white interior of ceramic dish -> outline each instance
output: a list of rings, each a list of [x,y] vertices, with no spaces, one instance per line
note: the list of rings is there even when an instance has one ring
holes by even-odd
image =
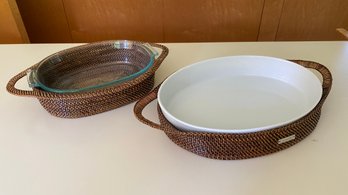
[[[220,58],[212,59],[196,63],[181,69],[173,74],[164,81],[159,89],[158,100],[161,109],[164,115],[169,122],[179,129],[189,131],[229,133],[244,133],[260,131],[285,125],[294,121],[302,117],[311,111],[320,100],[322,93],[321,81],[309,70],[297,64],[281,59],[271,57],[257,56],[231,56]]]

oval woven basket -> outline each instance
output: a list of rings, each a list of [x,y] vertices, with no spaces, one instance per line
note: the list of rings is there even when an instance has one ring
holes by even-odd
[[[184,149],[201,156],[214,159],[228,160],[245,159],[261,156],[282,150],[291,146],[301,141],[315,129],[320,117],[323,104],[330,91],[332,83],[332,77],[330,71],[324,66],[318,63],[314,62],[298,60],[290,60],[305,67],[317,70],[323,76],[323,81],[322,85],[323,91],[322,96],[316,107],[306,115],[299,119],[289,124],[280,127],[249,133],[214,133],[182,131],[174,127],[164,116],[158,105],[158,112],[160,121],[159,125],[145,118],[142,114],[143,109],[152,101],[156,99],[159,86],[154,89],[150,94],[140,100],[135,104],[134,111],[136,117],[145,124],[154,128],[162,130],[173,142]]]
[[[143,97],[150,92],[154,84],[154,78],[155,72],[159,67],[169,52],[168,48],[162,45],[154,43],[150,43],[151,46],[160,49],[161,51],[160,55],[156,58],[153,64],[146,72],[135,78],[121,84],[101,88],[89,91],[85,91],[72,93],[58,93],[46,91],[39,88],[35,88],[31,91],[18,89],[14,86],[20,79],[27,75],[27,71],[33,68],[35,65],[21,72],[10,80],[7,85],[7,91],[15,95],[36,97],[44,108],[52,115],[63,118],[78,118],[92,115],[111,110],[133,102]],[[61,51],[57,53],[64,52],[72,53],[75,55],[70,55],[65,59],[72,61],[76,58],[79,54],[78,50],[84,49],[84,47],[88,48],[93,54],[93,49],[97,50],[104,47],[107,52],[109,46],[114,44],[115,41],[102,41],[104,42],[93,43],[98,47],[88,47],[89,44]],[[103,56],[99,56],[98,57],[103,58]],[[109,57],[111,55],[105,55]]]

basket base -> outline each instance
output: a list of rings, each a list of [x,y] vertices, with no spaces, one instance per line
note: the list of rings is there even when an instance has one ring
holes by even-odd
[[[141,82],[119,91],[112,93],[112,87],[109,89],[110,93],[93,93],[94,95],[83,98],[73,98],[65,99],[57,97],[58,98],[38,98],[40,103],[48,112],[54,116],[62,118],[79,118],[89,116],[108,111],[115,109],[133,102],[145,96],[150,92],[154,85],[154,74]]]
[[[173,125],[170,124],[164,116],[159,107],[158,108],[159,116],[161,124],[161,128],[173,142],[184,149],[201,156],[213,159],[226,160],[232,160],[245,159],[257,157],[283,150],[299,142],[309,135],[315,128],[320,118],[320,107],[314,110],[306,116],[291,124],[278,128],[252,133],[238,133],[234,134],[228,133],[213,133],[191,132],[187,132],[176,129]]]

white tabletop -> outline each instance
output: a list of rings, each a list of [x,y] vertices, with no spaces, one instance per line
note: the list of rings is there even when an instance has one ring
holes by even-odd
[[[328,67],[333,75],[333,86],[328,98],[323,107],[321,118],[314,132],[301,142],[285,150],[261,157],[250,159],[225,161],[208,159],[189,152],[179,147],[169,140],[164,133],[144,125],[135,118],[132,111],[134,103],[115,110],[89,117],[77,119],[63,119],[52,116],[46,112],[35,98],[17,97],[6,92],[5,87],[11,77],[52,53],[77,44],[0,45],[0,115],[0,195],[84,195],[143,194],[159,195],[170,194],[209,194],[268,195],[272,194],[291,195],[322,195],[335,194],[339,195],[348,194],[348,42],[248,42],[246,43],[206,43],[184,44],[166,44],[170,50],[169,55],[156,74],[156,83],[158,83],[171,73],[188,64],[212,57],[247,54],[272,56],[289,59],[299,59],[316,61]],[[154,101],[147,108],[144,114],[149,118],[157,120],[156,106]],[[22,79],[18,86],[22,88],[27,88],[26,80]]]

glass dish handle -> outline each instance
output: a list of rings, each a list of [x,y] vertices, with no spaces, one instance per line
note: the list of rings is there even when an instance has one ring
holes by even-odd
[[[148,43],[143,43],[144,46],[149,50],[150,50],[150,51],[154,56],[158,56],[159,55],[158,51],[157,51]]]
[[[36,69],[28,69],[26,72],[27,81],[30,88],[38,87],[39,86],[37,77],[36,73]]]

